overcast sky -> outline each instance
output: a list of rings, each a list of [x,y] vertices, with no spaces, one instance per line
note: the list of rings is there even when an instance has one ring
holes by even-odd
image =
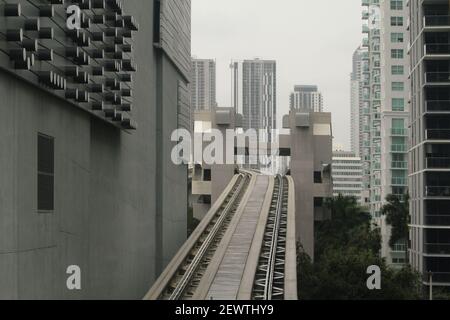
[[[295,84],[317,84],[324,96],[325,111],[333,113],[334,144],[341,144],[348,149],[350,136],[350,82],[349,77],[352,66],[352,54],[362,41],[361,28],[361,0],[192,0],[192,54],[199,58],[211,58],[217,60],[217,98],[219,105],[225,107],[230,106],[231,79],[229,65],[231,59],[249,59],[256,58],[277,60],[277,102],[279,110],[278,118],[288,112],[289,96]]]

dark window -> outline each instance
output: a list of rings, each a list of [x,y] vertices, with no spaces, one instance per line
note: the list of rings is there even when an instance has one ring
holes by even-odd
[[[209,195],[203,195],[199,197],[198,202],[200,204],[206,204],[211,205],[211,196]]]
[[[202,180],[207,181],[211,181],[211,170],[209,169],[205,169],[204,172],[204,179]]]
[[[322,182],[322,172],[319,171],[315,171],[314,174],[314,183],[319,184],[323,183]]]
[[[54,211],[54,139],[51,137],[42,134],[38,134],[38,204],[38,211]]]
[[[161,5],[160,0],[154,0],[153,25],[153,33],[154,31],[153,38],[153,43],[160,43],[160,31],[161,19],[160,21],[161,16],[160,12],[161,8]]]
[[[322,198],[314,198],[314,206],[315,208],[319,208],[323,207],[323,205],[324,199]]]

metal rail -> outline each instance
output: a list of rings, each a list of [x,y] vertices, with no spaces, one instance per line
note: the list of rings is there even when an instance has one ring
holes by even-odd
[[[252,297],[253,300],[280,300],[284,299],[285,260],[286,252],[287,217],[289,190],[289,184],[286,178],[277,175],[273,193],[272,202],[266,227],[257,269],[255,276]]]
[[[175,300],[188,299],[193,297],[203,275],[227,229],[235,213],[248,186],[250,178],[249,174],[243,172],[239,177],[234,187],[221,206],[196,243],[192,248],[186,259],[179,267],[177,271],[159,298],[162,300]]]

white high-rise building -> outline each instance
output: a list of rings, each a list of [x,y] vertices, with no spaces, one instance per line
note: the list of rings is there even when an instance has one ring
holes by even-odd
[[[190,85],[191,93],[191,109],[199,111],[206,110],[210,110],[217,106],[216,97],[216,62],[211,59],[200,59],[192,58],[191,81]]]
[[[363,73],[368,76],[369,81],[363,81],[362,154],[364,162],[365,188],[370,194],[369,201],[370,211],[376,223],[380,226],[383,240],[382,254],[390,265],[402,265],[405,260],[405,243],[400,243],[393,248],[389,248],[390,228],[386,223],[385,217],[381,216],[381,209],[385,202],[386,197],[390,194],[403,198],[407,191],[408,162],[407,164],[409,116],[408,112],[409,88],[408,34],[407,27],[408,16],[406,0],[370,0],[362,2],[369,9],[363,12],[363,19],[369,22],[363,24],[363,32],[369,36],[363,40],[363,46],[368,48],[368,55],[363,66]]]
[[[275,142],[274,131],[277,127],[277,78],[276,61],[272,60],[253,59],[240,62],[233,61],[230,66],[232,71],[232,100],[233,106],[237,112],[243,114],[243,130],[253,129],[258,131],[260,141],[270,143]],[[276,157],[268,157],[271,159],[266,159],[266,164],[256,167],[264,172],[277,172],[279,167],[279,159]]]
[[[333,188],[333,195],[336,196],[340,195],[344,196],[353,197],[361,204],[363,203],[362,192],[363,186],[362,182],[363,172],[361,158],[356,156],[353,152],[343,151],[334,151],[333,154],[332,168]]]
[[[360,47],[355,50],[353,55],[352,64],[353,65],[352,72],[350,76],[351,92],[351,150],[356,156],[360,156],[362,153],[363,112],[363,83],[369,81],[368,77],[363,73],[364,59],[368,54],[367,49]]]
[[[272,60],[265,60],[255,59],[253,60],[245,60],[242,62],[232,62],[231,66],[233,71],[233,106],[237,112],[243,114],[243,130],[253,129],[266,131],[266,141],[271,141],[272,130],[277,128],[277,88],[276,61]]]
[[[298,111],[306,111],[323,112],[323,96],[319,91],[317,86],[311,85],[296,85],[294,89],[290,96],[290,109]]]

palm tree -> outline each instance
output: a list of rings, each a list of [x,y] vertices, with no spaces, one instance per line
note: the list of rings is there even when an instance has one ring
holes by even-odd
[[[391,232],[391,237],[389,241],[390,248],[394,248],[395,244],[403,240],[406,244],[405,254],[406,264],[410,263],[409,262],[408,251],[409,229],[410,218],[409,209],[409,195],[405,195],[404,199],[400,199],[397,195],[388,195],[386,198],[387,203],[381,208],[381,213],[386,216],[386,223],[392,227]]]

